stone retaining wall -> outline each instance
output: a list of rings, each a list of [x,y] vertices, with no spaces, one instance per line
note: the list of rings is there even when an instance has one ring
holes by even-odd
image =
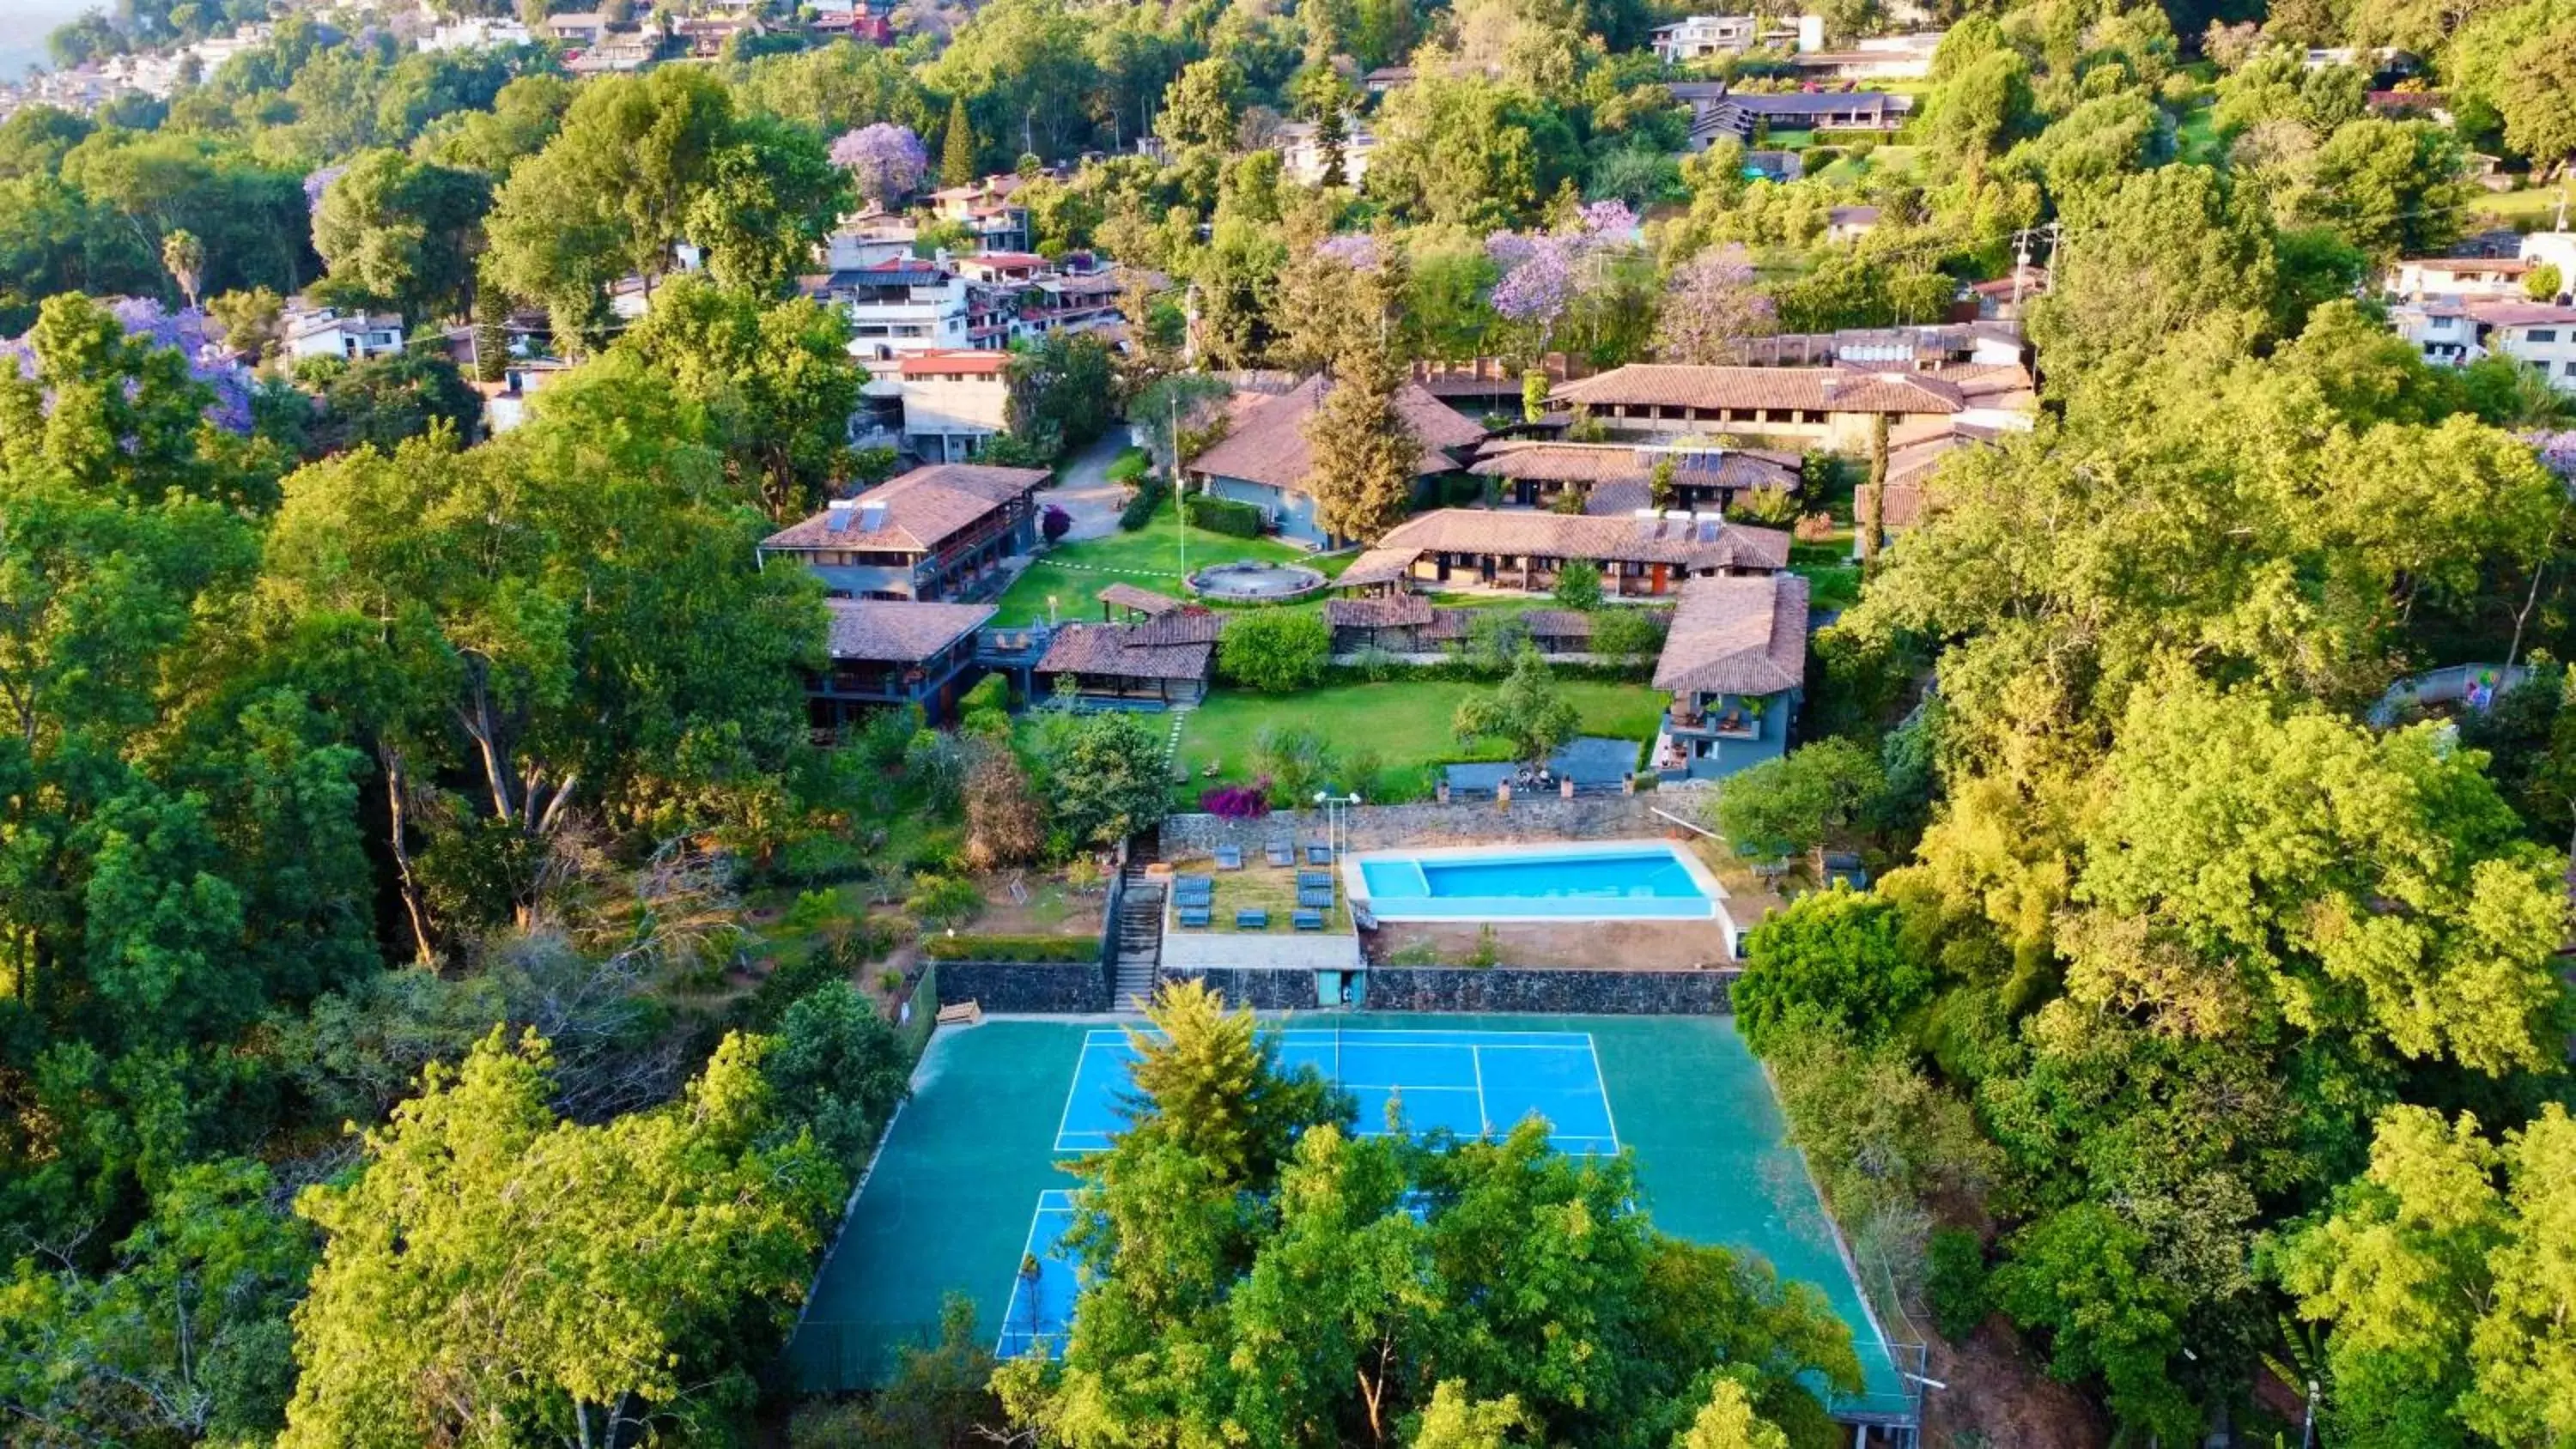
[[[1439,1012],[1520,1012],[1577,1015],[1701,1015],[1731,1012],[1730,988],[1737,970],[1625,971],[1574,969],[1373,967],[1367,972],[1365,1005],[1369,1010]]]
[[[1108,971],[1098,963],[1022,963],[943,961],[937,964],[938,1000],[943,1007],[973,1000],[987,1013],[1028,1014],[1092,1014],[1111,1010],[1112,989]]]
[[[1566,797],[1551,795],[1516,798],[1507,805],[1488,799],[1356,807],[1335,812],[1336,832],[1349,850],[1372,850],[1472,841],[1595,839],[1663,835],[1673,827],[1652,814],[1658,795],[1602,795]],[[1175,814],[1162,824],[1162,851],[1166,858],[1206,855],[1219,845],[1237,845],[1256,856],[1266,842],[1288,838],[1300,844],[1325,839],[1326,821],[1323,811],[1280,811],[1259,820],[1231,820],[1204,813]],[[1692,807],[1665,797],[1660,803],[1682,814]]]
[[[1312,970],[1249,967],[1211,967],[1192,970],[1165,969],[1160,976],[1164,981],[1196,978],[1218,992],[1231,1006],[1267,1011],[1313,1011],[1318,1005],[1317,978]]]

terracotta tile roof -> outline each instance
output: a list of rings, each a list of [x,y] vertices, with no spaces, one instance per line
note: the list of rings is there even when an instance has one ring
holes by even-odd
[[[1304,426],[1320,402],[1326,386],[1320,374],[1279,395],[1235,400],[1232,427],[1228,436],[1192,462],[1189,470],[1206,476],[1232,478],[1280,488],[1301,489],[1313,464]],[[1468,448],[1484,438],[1484,429],[1445,405],[1418,384],[1406,382],[1396,394],[1397,410],[1425,448],[1416,470],[1420,475],[1446,472],[1458,466],[1447,450]]]
[[[916,469],[783,529],[763,540],[763,547],[776,549],[885,548],[896,551],[931,552],[944,540],[982,520],[1012,499],[1033,492],[1049,479],[1046,470],[949,463]]]
[[[1364,551],[1335,579],[1336,587],[1355,588],[1394,581],[1404,577],[1420,554],[1420,549],[1379,547]]]
[[[993,606],[909,601],[826,599],[829,618],[827,645],[832,659],[914,664],[931,658],[979,628],[997,612]]]
[[[1327,601],[1324,612],[1328,625],[1337,628],[1417,627],[1431,622],[1435,612],[1427,597],[1409,592],[1381,597],[1339,598]]]
[[[1040,674],[1082,674],[1170,680],[1206,680],[1222,623],[1213,614],[1201,611],[1173,613],[1138,624],[1074,624],[1059,626],[1035,671]]]
[[[1102,603],[1134,610],[1149,616],[1158,616],[1185,608],[1185,600],[1118,581],[1100,590],[1097,596]]]
[[[2576,307],[2534,302],[2470,302],[2465,309],[2467,315],[2480,324],[2487,326],[2543,326],[2576,324]]]
[[[1789,368],[1660,364],[1631,364],[1560,387],[1550,397],[1551,404],[1593,406],[1673,406],[1706,409],[1757,409],[1890,414],[1947,413],[1961,410],[1959,390],[1940,376],[1908,372],[1885,373],[1846,368]]]
[[[1589,639],[1593,633],[1594,621],[1591,615],[1580,610],[1544,608],[1524,611],[1520,616],[1520,623],[1534,638]]]
[[[1468,466],[1472,473],[1503,478],[1592,483],[1649,483],[1656,464],[1668,457],[1675,463],[1675,482],[1681,485],[1735,489],[1793,484],[1797,479],[1798,459],[1795,454],[1739,449],[1669,450],[1615,444],[1503,441],[1488,445]],[[1634,507],[1647,506],[1642,495]]]
[[[1431,552],[1530,556],[1610,562],[1662,563],[1709,569],[1785,567],[1790,540],[1788,532],[1745,527],[1714,518],[1684,519],[1568,515],[1525,509],[1443,509],[1418,515],[1395,528],[1341,577],[1346,586],[1355,572],[1379,554],[1403,550],[1407,560]]]
[[[1692,579],[1684,587],[1656,669],[1654,688],[1679,692],[1773,693],[1802,686],[1806,645],[1809,585],[1802,576],[1785,573],[1764,577],[1713,577]]]
[[[943,375],[1000,376],[1009,359],[1009,354],[1001,351],[971,350],[938,350],[906,355],[899,359],[900,373],[906,377]]]

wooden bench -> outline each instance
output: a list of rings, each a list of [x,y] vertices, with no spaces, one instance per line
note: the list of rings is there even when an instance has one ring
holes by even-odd
[[[935,1019],[938,1025],[978,1025],[983,1016],[978,1002],[970,1000],[965,1002],[940,1008]]]

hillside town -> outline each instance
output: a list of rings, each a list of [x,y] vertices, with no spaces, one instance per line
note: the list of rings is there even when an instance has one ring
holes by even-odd
[[[1878,0],[1732,15],[1643,0],[610,0],[120,0],[67,20],[0,110],[0,1094],[0,1446],[1256,1446],[1289,1449],[2102,1449],[2135,1444],[2531,1449],[2576,1439],[2576,920],[2576,12],[2567,2]]]

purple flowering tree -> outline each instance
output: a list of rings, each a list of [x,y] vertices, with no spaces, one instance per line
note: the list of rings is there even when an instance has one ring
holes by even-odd
[[[1659,361],[1695,364],[1728,364],[1742,361],[1744,339],[1776,331],[1775,305],[1755,285],[1755,271],[1740,248],[1724,248],[1705,252],[1674,269],[1660,308],[1654,344]]]
[[[186,364],[189,377],[209,390],[212,396],[204,415],[209,423],[238,434],[250,433],[253,380],[248,370],[211,345],[204,314],[196,308],[168,311],[155,299],[118,297],[105,305],[130,339],[178,353]],[[0,357],[20,378],[34,379],[40,374],[32,333],[0,343]]]
[[[2576,487],[2576,430],[2533,433],[2528,437],[2542,464]]]
[[[1496,232],[1487,238],[1486,251],[1502,271],[1488,299],[1495,312],[1506,320],[1536,327],[1543,352],[1556,324],[1590,286],[1612,255],[1632,245],[1636,239],[1637,218],[1624,203],[1608,200],[1581,207],[1567,226],[1541,233]]]
[[[303,189],[307,199],[309,211],[318,209],[322,196],[334,182],[349,169],[346,164],[323,166],[307,174],[303,182]]]
[[[1356,272],[1374,272],[1379,268],[1381,259],[1376,236],[1368,233],[1345,233],[1331,236],[1317,247],[1318,254]]]
[[[911,128],[881,121],[840,135],[830,146],[830,161],[848,171],[858,192],[885,207],[913,191],[926,176],[929,164],[926,148]]]

